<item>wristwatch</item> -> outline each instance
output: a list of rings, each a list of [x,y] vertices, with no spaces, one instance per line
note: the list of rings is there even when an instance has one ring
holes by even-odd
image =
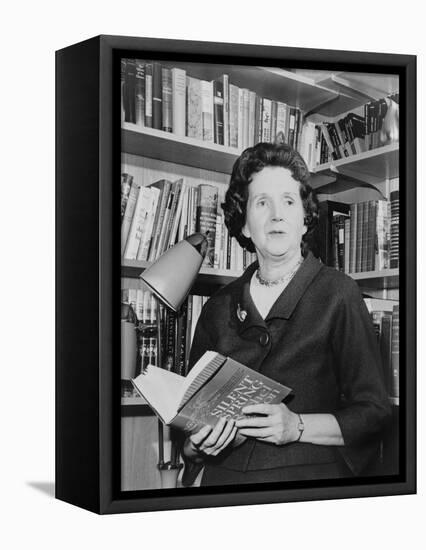
[[[296,441],[297,442],[299,442],[301,438],[304,431],[305,427],[301,414],[297,413],[299,418],[299,422],[297,426],[298,432],[299,430],[299,435]]]

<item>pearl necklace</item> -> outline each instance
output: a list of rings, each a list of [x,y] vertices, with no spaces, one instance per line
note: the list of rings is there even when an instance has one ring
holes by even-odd
[[[256,278],[260,285],[268,287],[276,286],[277,285],[287,283],[292,279],[303,261],[303,258],[301,258],[292,270],[281,277],[277,279],[273,280],[268,280],[263,278],[260,274],[259,268],[255,272]]]

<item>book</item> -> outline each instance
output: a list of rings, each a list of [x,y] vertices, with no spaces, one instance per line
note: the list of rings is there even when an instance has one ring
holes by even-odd
[[[244,417],[241,410],[245,406],[259,403],[278,404],[290,394],[291,389],[238,362],[231,358],[212,351],[207,351],[196,364],[186,377],[148,364],[143,373],[131,380],[138,392],[144,397],[158,417],[165,423],[189,433],[198,431],[205,425],[215,426],[221,417],[236,419]]]
[[[213,106],[213,82],[202,80],[200,84],[201,84],[201,100],[202,122],[202,136],[204,141],[212,142],[214,141],[213,122],[213,115],[214,111]]]
[[[178,68],[172,68],[172,105],[173,127],[173,133],[180,136],[185,136],[186,116],[186,71]]]
[[[142,61],[136,59],[135,89],[135,121],[137,125],[144,126],[145,124],[145,63]]]
[[[153,127],[153,107],[152,103],[153,85],[153,66],[152,62],[145,63],[145,127]]]
[[[121,176],[121,221],[122,221],[125,213],[126,207],[128,200],[132,182],[134,177],[126,173],[122,173]]]
[[[215,241],[216,221],[218,197],[218,190],[216,186],[207,184],[200,184],[198,188],[199,190],[199,194],[197,208],[197,219],[196,230],[205,235],[207,242],[207,250],[206,255],[203,261],[203,264],[210,267],[214,267],[214,251]]]
[[[162,130],[168,132],[173,132],[173,111],[172,88],[172,74],[171,69],[164,67],[162,69]]]
[[[221,145],[224,145],[224,98],[223,79],[218,79],[213,81],[213,93],[214,115],[214,142]]]
[[[133,179],[131,185],[128,198],[126,204],[125,210],[121,225],[121,254],[123,257],[125,249],[135,209],[136,203],[139,193],[139,185],[137,184],[135,179]]]
[[[127,122],[134,123],[136,122],[135,101],[135,87],[136,81],[135,76],[136,68],[136,64],[134,59],[127,59],[126,61],[125,80],[124,85],[125,89],[124,98],[124,120]]]
[[[400,314],[399,309],[399,305],[394,305],[392,313],[391,338],[391,366],[392,370],[391,391],[391,397],[399,397],[399,371],[400,367],[399,365],[400,333],[399,318]]]
[[[137,256],[141,240],[143,234],[147,223],[149,208],[151,201],[151,188],[142,186],[139,191],[131,224],[124,252],[124,258],[133,260],[137,259]]]
[[[157,62],[153,62],[152,67],[153,68],[152,73],[152,127],[161,130],[162,128],[162,68],[161,64]]]
[[[193,77],[188,76],[186,77],[187,83],[187,118],[186,123],[187,129],[186,133],[188,137],[203,140],[202,115],[202,103],[201,80]]]

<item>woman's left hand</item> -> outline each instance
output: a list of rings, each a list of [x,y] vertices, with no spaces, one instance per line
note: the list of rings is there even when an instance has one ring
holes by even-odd
[[[283,445],[296,441],[299,437],[299,429],[298,431],[299,418],[297,414],[292,412],[284,403],[279,404],[260,404],[250,405],[243,408],[242,412],[247,415],[257,414],[262,416],[256,416],[239,419],[235,422],[238,430],[242,435],[255,438],[260,441]]]

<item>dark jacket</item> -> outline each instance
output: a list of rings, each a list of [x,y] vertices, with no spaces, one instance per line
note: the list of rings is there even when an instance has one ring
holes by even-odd
[[[338,421],[345,443],[344,447],[323,446],[304,443],[294,443],[278,446],[250,439],[237,448],[228,448],[212,461],[230,469],[245,471],[289,466],[332,463],[336,461],[339,452],[354,475],[360,474],[377,446],[379,435],[390,414],[390,406],[384,386],[377,340],[368,312],[356,283],[349,277],[320,263],[310,252],[296,274],[272,307],[265,320],[261,317],[250,296],[250,281],[257,264],[252,264],[240,278],[225,287],[209,299],[203,309],[195,332],[190,358],[190,367],[209,349],[233,358],[293,389],[292,398],[286,403],[292,411],[300,413],[332,413]]]

